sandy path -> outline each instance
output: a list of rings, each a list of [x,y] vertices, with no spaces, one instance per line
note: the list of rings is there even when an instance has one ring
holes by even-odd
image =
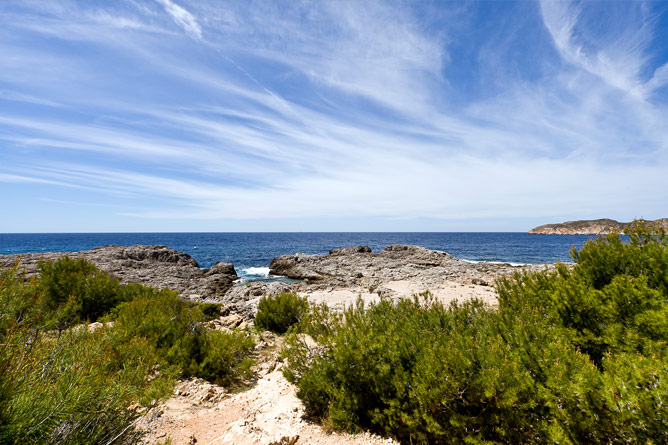
[[[151,433],[145,443],[154,443],[170,437],[174,445],[191,444],[212,444],[267,445],[284,437],[299,437],[297,444],[320,444],[324,445],[345,444],[393,444],[393,441],[366,434],[353,435],[336,433],[329,434],[321,427],[302,420],[303,406],[295,394],[295,387],[283,377],[280,367],[267,374],[252,388],[242,393],[227,396],[220,394],[222,389],[201,380],[190,380],[178,386],[174,396],[161,405],[162,415],[152,422],[150,426]]]

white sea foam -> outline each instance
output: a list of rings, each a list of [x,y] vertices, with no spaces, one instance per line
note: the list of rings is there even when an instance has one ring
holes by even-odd
[[[270,271],[269,267],[251,267],[247,268],[241,269],[242,274],[246,276],[263,277],[265,278],[269,276]]]
[[[521,263],[502,261],[494,261],[478,260],[474,260],[462,259],[463,261],[468,262],[474,264],[481,263],[502,264],[507,264],[513,266],[525,266],[532,265],[529,263]]]

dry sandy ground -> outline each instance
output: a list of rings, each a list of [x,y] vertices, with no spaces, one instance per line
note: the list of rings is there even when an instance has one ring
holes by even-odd
[[[393,444],[393,441],[366,434],[355,435],[328,433],[320,426],[303,420],[304,407],[295,394],[296,388],[285,379],[280,370],[282,363],[276,361],[275,352],[273,358],[266,362],[257,384],[247,391],[236,394],[227,394],[223,388],[198,379],[181,382],[177,387],[173,396],[158,409],[159,416],[152,419],[146,428],[150,431],[145,443],[157,443],[170,437],[174,445],[199,444],[267,445],[284,437],[291,438],[299,437],[296,444],[320,444],[324,445],[345,444]],[[496,296],[493,287],[444,281],[437,286],[432,285],[429,289],[436,298],[445,303],[476,297],[490,304],[496,304]],[[325,302],[335,308],[353,304],[360,295],[367,302],[376,301],[380,298],[377,294],[359,289],[331,289],[323,291],[308,291],[301,294],[316,302]],[[425,285],[414,281],[402,280],[385,283],[384,287],[394,292],[393,298],[409,297],[426,290]]]
[[[152,443],[164,440],[169,437],[174,445],[199,444],[267,445],[284,437],[292,438],[299,437],[296,444],[320,444],[324,445],[345,444],[392,444],[396,442],[367,434],[348,435],[325,432],[322,427],[309,423],[302,419],[304,413],[303,406],[295,394],[295,388],[283,376],[279,367],[264,376],[253,388],[238,394],[226,395],[223,389],[200,380],[194,379],[181,383],[175,391],[175,395],[161,406],[162,414],[150,424],[151,433],[145,442]]]
[[[432,285],[428,286],[420,281],[406,280],[398,280],[385,283],[383,287],[389,289],[395,293],[391,298],[410,298],[414,295],[429,290],[436,299],[446,304],[456,300],[460,301],[473,298],[478,298],[490,305],[497,305],[496,293],[493,287],[473,284],[463,284],[458,282],[445,280],[436,286]],[[300,295],[307,297],[310,301],[318,303],[326,303],[333,307],[341,308],[355,303],[359,296],[366,302],[373,302],[378,301],[380,297],[377,293],[371,293],[364,289],[344,288],[337,289],[308,291],[300,292]]]

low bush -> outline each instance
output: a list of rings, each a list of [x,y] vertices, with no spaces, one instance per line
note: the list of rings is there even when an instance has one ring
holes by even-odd
[[[313,306],[287,338],[284,353],[289,362],[283,373],[296,385],[309,415],[338,429],[352,431],[366,429],[410,443],[668,443],[668,409],[665,404],[668,388],[668,291],[668,244],[665,234],[636,225],[629,230],[627,243],[615,235],[590,241],[572,255],[577,262],[574,268],[559,266],[555,272],[517,275],[498,281],[499,309],[487,308],[477,301],[442,306],[428,296],[396,302],[385,300],[366,306],[360,302],[339,315]]]
[[[249,376],[250,367],[253,363],[249,356],[254,347],[254,340],[243,332],[230,332],[208,331],[202,326],[206,318],[199,306],[179,299],[174,292],[164,290],[147,297],[137,298],[116,308],[107,319],[114,321],[115,333],[118,337],[117,342],[121,343],[138,336],[146,339],[158,353],[168,364],[177,366],[183,376],[196,376],[222,384],[230,384]]]
[[[629,241],[624,243],[617,234],[587,242],[580,251],[573,250],[572,254],[578,265],[571,270],[562,265],[555,273],[531,274],[518,274],[511,278],[501,279],[497,284],[500,312],[511,313],[519,306],[529,305],[539,310],[553,325],[561,327],[573,344],[586,354],[601,368],[605,355],[626,352],[636,352],[644,354],[657,348],[663,349],[668,341],[668,240],[662,232],[652,232],[645,226],[632,225],[628,233]]]
[[[219,318],[223,315],[226,315],[224,308],[222,304],[208,303],[192,303],[197,305],[208,321]]]
[[[360,303],[346,310],[332,335],[325,335],[310,339],[296,332],[289,336],[285,353],[289,364],[285,377],[297,384],[299,397],[303,400],[308,414],[339,429],[350,431],[366,429],[397,439],[403,443],[481,443],[486,442],[527,443],[538,437],[556,440],[568,434],[587,442],[591,426],[597,421],[593,413],[573,423],[567,431],[554,425],[555,416],[548,407],[562,402],[561,410],[575,412],[588,405],[587,392],[574,376],[580,374],[596,378],[596,368],[572,347],[538,325],[514,326],[517,331],[531,331],[535,337],[532,351],[523,351],[513,347],[499,330],[496,314],[477,301],[446,307],[427,297],[419,299],[394,302],[385,300],[366,306]],[[538,379],[536,371],[544,371]],[[317,348],[310,343],[317,340]]]
[[[225,386],[233,386],[238,385],[241,379],[247,379],[252,376],[251,367],[255,362],[249,357],[255,346],[254,339],[242,332],[226,332],[207,330],[202,333],[201,345],[198,346],[201,359],[192,363],[191,368],[185,370],[187,375],[194,375]]]
[[[293,293],[282,293],[274,296],[262,297],[259,302],[258,309],[254,323],[257,328],[263,330],[268,330],[280,334],[287,332],[290,327],[299,322],[309,309],[308,299]]]
[[[182,376],[197,376],[223,384],[233,384],[249,376],[254,340],[241,332],[225,333],[205,330],[204,321],[221,310],[217,307],[184,302],[169,290],[159,291],[139,285],[122,285],[83,260],[65,258],[52,263],[40,263],[40,277],[25,279],[18,265],[0,273],[0,444],[21,443],[87,444],[92,443],[136,443],[142,436],[134,425],[145,408],[171,393],[175,378]],[[91,330],[86,324],[73,326],[77,322],[103,320],[103,326]]]
[[[92,332],[85,328],[64,330],[59,333],[41,330],[41,298],[38,279],[24,280],[17,266],[1,273],[0,281],[0,443],[62,443],[75,444],[104,443],[114,440],[118,443],[136,443],[141,434],[131,426],[140,414],[140,408],[148,406],[171,392],[173,377],[169,369],[162,369],[149,380],[148,375],[155,373],[158,357],[143,338],[135,338],[121,346],[112,341],[112,329],[103,327]]]
[[[5,339],[9,333],[20,329],[35,328],[41,324],[42,314],[40,310],[41,300],[41,296],[37,279],[33,279],[27,280],[20,271],[20,264],[15,264],[14,266],[3,271],[0,271],[0,344],[4,344]]]
[[[129,301],[132,297],[131,289],[139,289],[139,286],[125,287],[106,273],[97,269],[95,265],[83,259],[74,260],[69,257],[65,257],[55,261],[40,261],[38,268],[40,277],[39,282],[39,287],[42,294],[42,311],[47,317],[49,327],[61,330],[78,323],[85,321],[94,321],[122,302]]]

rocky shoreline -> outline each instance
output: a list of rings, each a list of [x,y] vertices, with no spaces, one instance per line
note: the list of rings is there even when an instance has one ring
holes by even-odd
[[[519,270],[540,270],[554,266],[548,265],[517,266],[487,262],[473,263],[460,260],[444,252],[409,245],[389,245],[383,252],[375,253],[366,245],[331,250],[328,255],[309,255],[298,253],[274,258],[270,265],[270,274],[297,279],[295,283],[275,282],[255,282],[241,283],[232,263],[217,263],[209,269],[201,269],[196,260],[189,255],[161,245],[141,245],[127,246],[111,245],[78,252],[59,252],[0,255],[0,269],[6,268],[19,261],[28,275],[36,274],[40,259],[53,260],[66,256],[76,259],[84,258],[123,283],[138,283],[157,288],[168,288],[179,292],[181,298],[192,301],[218,303],[226,306],[226,312],[240,315],[246,321],[252,320],[259,300],[262,296],[289,291],[296,292],[316,302],[325,302],[335,306],[351,303],[359,296],[369,301],[380,297],[401,298],[428,290],[445,300],[460,296],[468,297],[477,296],[494,303],[493,281],[499,276],[511,274]]]
[[[270,273],[296,279],[293,283],[264,281],[241,283],[231,263],[218,263],[209,269],[201,269],[193,257],[165,246],[120,246],[112,245],[79,252],[34,253],[13,255],[0,255],[0,270],[19,262],[28,275],[36,274],[40,259],[54,260],[64,256],[84,258],[124,283],[139,283],[158,288],[169,288],[179,292],[182,299],[224,304],[223,316],[210,322],[210,328],[225,330],[234,327],[242,328],[252,323],[260,297],[287,291],[296,292],[314,302],[325,303],[336,309],[355,302],[360,297],[366,301],[374,301],[382,297],[395,299],[407,297],[428,290],[439,300],[445,302],[476,297],[490,304],[496,304],[496,294],[492,285],[495,278],[525,270],[535,271],[555,267],[551,265],[516,266],[494,263],[472,263],[457,259],[446,253],[415,246],[391,245],[376,254],[365,246],[335,249],[324,255],[293,254],[276,257],[270,264]],[[148,434],[141,443],[158,443],[169,437],[174,444],[213,443],[245,445],[265,445],[269,443],[284,443],[281,438],[299,438],[299,443],[339,444],[393,444],[397,442],[366,433],[350,434],[331,432],[304,419],[304,406],[296,395],[296,388],[280,373],[283,363],[279,355],[283,339],[268,332],[253,334],[258,340],[255,352],[258,358],[254,371],[255,384],[246,391],[235,394],[222,387],[194,378],[180,380],[173,395],[145,414],[139,427]]]

